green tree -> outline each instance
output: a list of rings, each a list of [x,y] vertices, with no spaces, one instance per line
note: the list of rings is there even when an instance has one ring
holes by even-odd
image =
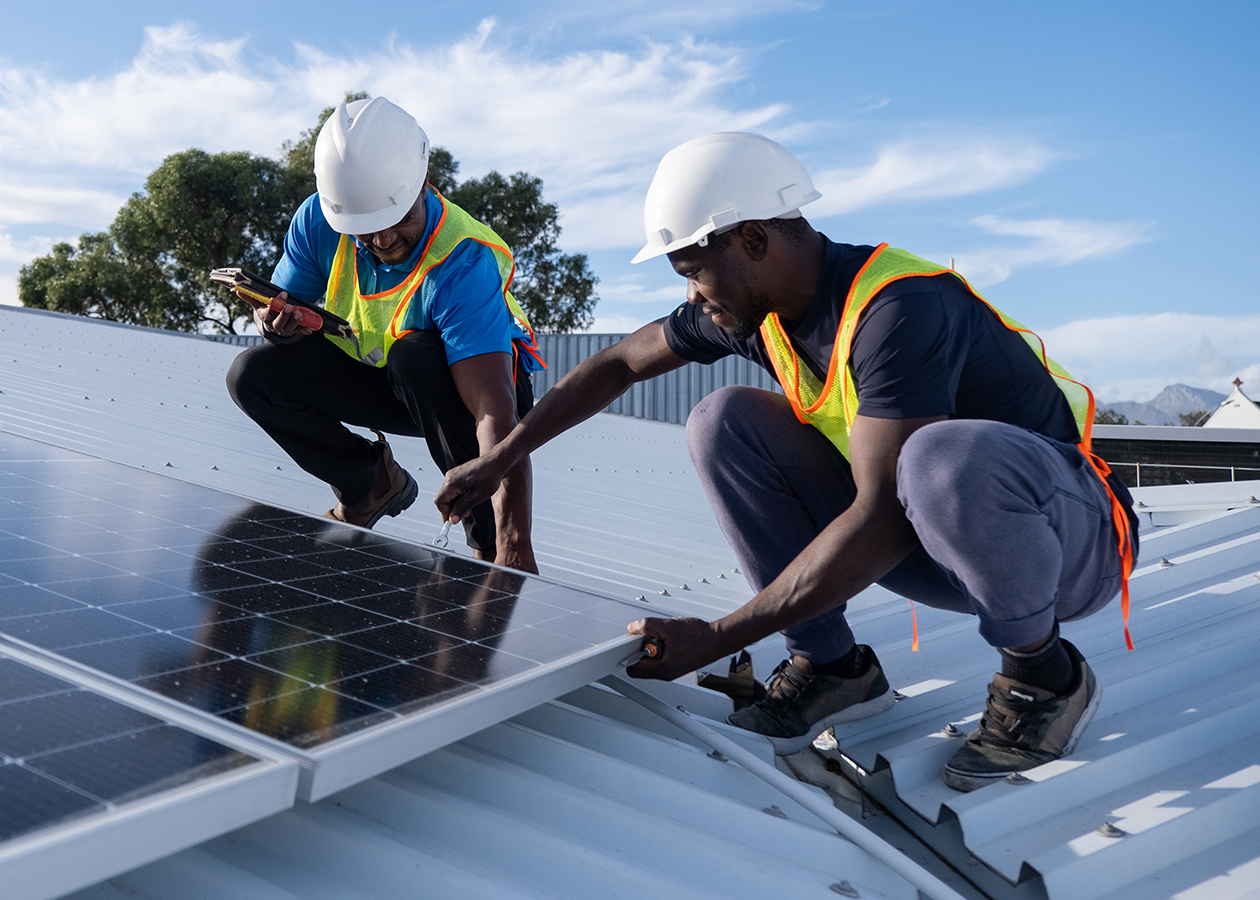
[[[1126,416],[1108,408],[1102,407],[1097,407],[1095,417],[1094,424],[1117,425],[1126,425],[1130,424]]]
[[[1190,412],[1178,414],[1179,424],[1186,427],[1202,426],[1210,414],[1208,410],[1195,410]]]
[[[145,191],[132,195],[107,231],[83,235],[76,246],[63,242],[21,269],[18,287],[22,305],[177,330],[237,333],[251,318],[249,306],[207,280],[210,269],[237,265],[266,275],[279,259],[289,221],[300,204],[315,191],[314,150],[319,129],[335,110],[328,106],[311,129],[282,146],[278,160],[242,152],[211,154],[193,148],[170,156],[146,180]],[[537,331],[564,331],[588,327],[593,320],[595,278],[582,254],[564,255],[556,247],[560,232],[556,205],[543,202],[541,180],[521,172],[506,178],[493,170],[483,178],[457,182],[459,166],[447,149],[431,148],[428,180],[437,190],[497,231],[514,251],[517,269],[512,289]],[[345,94],[347,102],[368,97],[362,92]]]

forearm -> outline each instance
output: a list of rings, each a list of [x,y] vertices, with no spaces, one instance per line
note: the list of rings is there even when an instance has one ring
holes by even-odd
[[[784,570],[775,580],[746,604],[730,614],[713,622],[712,626],[722,646],[732,648],[722,653],[735,652],[769,635],[822,614],[844,603],[889,572],[919,545],[917,537],[896,500],[892,498],[893,506],[856,503],[824,529]]]
[[[556,436],[599,413],[634,384],[676,368],[685,362],[668,351],[660,325],[655,323],[582,361],[551,388],[494,452],[498,465],[513,465]]]

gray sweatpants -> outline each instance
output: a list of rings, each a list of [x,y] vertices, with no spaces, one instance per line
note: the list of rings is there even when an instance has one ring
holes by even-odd
[[[1104,607],[1120,590],[1121,566],[1106,490],[1077,448],[1007,424],[981,420],[947,420],[918,429],[903,446],[897,469],[898,495],[922,545],[878,583],[896,593],[931,606],[978,615],[980,634],[994,647],[1018,647],[1045,637],[1056,622],[1086,617]],[[757,592],[770,583],[832,520],[850,506],[857,494],[848,462],[815,427],[800,424],[783,396],[754,388],[724,387],[705,398],[692,412],[686,427],[690,453],[709,500],[752,588]],[[788,651],[821,664],[845,654],[855,643],[841,604],[828,612],[784,630]]]

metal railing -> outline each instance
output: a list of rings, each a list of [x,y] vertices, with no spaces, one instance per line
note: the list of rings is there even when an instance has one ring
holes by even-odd
[[[1260,480],[1260,468],[1222,465],[1217,466],[1168,463],[1141,463],[1109,462],[1110,467],[1119,474],[1124,482],[1131,487],[1143,487],[1143,473],[1147,474],[1145,486],[1181,484],[1212,483]]]

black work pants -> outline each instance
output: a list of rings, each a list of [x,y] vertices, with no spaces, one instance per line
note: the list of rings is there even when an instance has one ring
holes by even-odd
[[[475,418],[462,401],[451,375],[440,336],[432,332],[413,332],[393,343],[384,367],[372,367],[357,361],[324,337],[315,334],[288,345],[263,344],[240,353],[227,373],[227,387],[235,403],[271,437],[302,469],[330,485],[340,501],[350,504],[367,497],[375,481],[380,455],[372,442],[347,429],[344,423],[425,439],[433,459],[442,472],[479,456]],[[485,501],[463,520],[469,547],[495,553],[495,523],[490,501]],[[516,372],[517,413],[522,417],[533,405],[532,384],[519,359]]]

